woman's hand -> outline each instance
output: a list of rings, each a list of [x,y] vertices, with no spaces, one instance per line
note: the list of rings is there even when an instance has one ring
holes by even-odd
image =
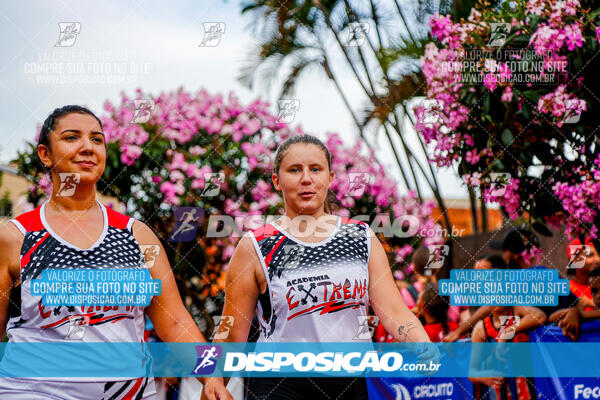
[[[462,333],[457,329],[455,330],[450,332],[443,338],[443,342],[454,342],[458,340],[462,335]]]
[[[223,378],[219,377],[208,377],[204,379],[204,383],[202,395],[201,399],[214,400],[233,400],[233,398],[229,392],[226,388],[224,384]]]
[[[504,383],[505,379],[506,378],[500,377],[479,377],[477,380],[478,382],[486,385],[495,389],[500,389]]]

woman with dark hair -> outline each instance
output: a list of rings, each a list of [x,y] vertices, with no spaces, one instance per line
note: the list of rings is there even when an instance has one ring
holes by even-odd
[[[148,314],[159,337],[165,342],[206,342],[182,302],[168,260],[159,240],[150,228],[143,223],[106,207],[96,200],[96,183],[104,173],[107,149],[101,121],[88,109],[78,106],[66,106],[54,110],[44,123],[39,136],[38,153],[41,162],[51,174],[53,187],[51,197],[36,209],[18,216],[0,229],[0,338],[7,332],[9,343],[38,342],[68,343],[77,342],[117,342],[144,343],[144,313]],[[42,304],[41,296],[32,295],[32,280],[41,278],[44,270],[93,269],[147,269],[142,246],[154,246],[158,251],[149,275],[161,283],[161,294],[153,297],[149,306],[97,306],[69,305],[54,307]],[[122,375],[114,378],[5,378],[0,381],[0,397],[13,400],[26,399],[154,399],[156,394],[152,377],[146,376],[132,378]],[[82,363],[99,366],[110,373],[118,372],[125,359],[148,359],[143,346],[138,346],[139,354],[129,354],[121,359],[108,359],[101,354],[97,359],[81,359]],[[210,385],[209,399],[231,399],[220,378],[206,378]],[[2,363],[9,367],[19,362],[20,354],[15,352],[8,354],[8,346]],[[40,362],[52,363],[44,358],[44,354],[36,354]]]
[[[501,256],[497,255],[484,254],[475,261],[474,269],[507,269],[507,264]]]
[[[227,340],[234,342],[245,342],[256,310],[260,326],[259,342],[332,342],[371,341],[370,337],[357,339],[361,319],[365,319],[370,305],[385,327],[397,341],[429,343],[429,339],[420,322],[405,305],[395,284],[385,251],[379,241],[365,223],[330,214],[327,202],[328,191],[334,179],[329,151],[321,141],[311,135],[298,135],[290,138],[281,144],[275,155],[272,173],[273,184],[282,194],[284,202],[284,214],[280,219],[245,234],[238,244],[229,264],[223,315],[234,316]],[[347,378],[250,378],[247,388],[249,399],[298,399],[315,398],[368,399],[365,379]],[[421,348],[420,359],[433,359],[438,355],[437,348],[423,344]]]
[[[424,328],[432,342],[441,342],[444,336],[458,327],[458,323],[448,320],[448,310],[450,305],[447,299],[443,297],[439,294],[438,285],[434,283],[428,283],[421,292],[417,301],[416,314],[423,318],[424,324]]]

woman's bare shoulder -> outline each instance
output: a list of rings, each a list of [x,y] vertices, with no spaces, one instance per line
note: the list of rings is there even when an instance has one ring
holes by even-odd
[[[24,239],[24,235],[17,227],[14,223],[7,221],[0,226],[0,246],[3,250],[15,248],[18,252],[19,251]],[[0,253],[4,253],[4,251],[0,252]]]

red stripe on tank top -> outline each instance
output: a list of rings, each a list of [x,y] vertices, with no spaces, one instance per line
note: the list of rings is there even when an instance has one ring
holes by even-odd
[[[273,248],[268,254],[265,258],[265,264],[268,269],[268,267],[274,253],[281,244],[285,238],[285,236],[282,236],[279,240],[274,246]]]
[[[48,232],[46,232],[44,236],[21,258],[21,269],[30,262],[30,259],[33,252],[50,236]]]

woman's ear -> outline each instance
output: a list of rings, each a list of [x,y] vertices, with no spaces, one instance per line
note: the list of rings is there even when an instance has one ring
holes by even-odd
[[[43,165],[47,168],[51,168],[52,166],[52,161],[50,156],[50,152],[49,148],[45,145],[42,144],[38,146],[37,151],[39,157]]]
[[[330,171],[329,178],[328,190],[329,189],[330,189],[334,180],[335,176],[335,175],[334,171]]]
[[[274,186],[277,191],[281,191],[281,186],[279,180],[279,178],[277,174],[273,173],[272,176],[272,181]]]

